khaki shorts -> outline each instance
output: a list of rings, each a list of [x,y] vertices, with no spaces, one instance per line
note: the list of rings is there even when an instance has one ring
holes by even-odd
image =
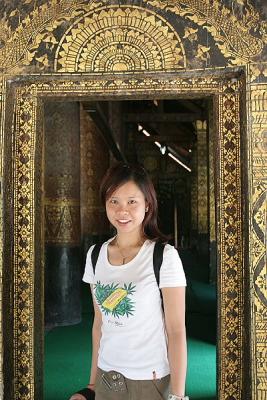
[[[160,379],[148,380],[132,380],[125,377],[121,374],[115,371],[106,372],[98,368],[95,390],[96,395],[95,400],[166,400],[168,396],[169,390],[170,374]]]

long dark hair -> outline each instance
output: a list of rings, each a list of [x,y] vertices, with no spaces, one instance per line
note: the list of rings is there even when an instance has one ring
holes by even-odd
[[[127,182],[132,181],[137,185],[142,192],[148,205],[148,210],[145,215],[142,225],[145,236],[151,240],[158,241],[166,243],[168,241],[168,237],[161,233],[158,227],[157,216],[158,218],[158,207],[156,193],[152,182],[146,170],[140,164],[127,164],[120,162],[111,166],[107,171],[101,183],[100,190],[100,195],[102,203],[105,205],[107,201],[115,190]]]

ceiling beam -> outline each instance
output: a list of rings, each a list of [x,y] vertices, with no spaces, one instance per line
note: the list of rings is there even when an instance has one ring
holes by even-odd
[[[138,134],[137,136],[136,134],[135,140],[138,142],[153,142],[157,141],[161,143],[166,143],[185,144],[185,145],[188,144],[188,145],[192,143],[192,139],[187,136],[182,136],[184,137],[178,136],[156,135],[155,135],[148,137],[142,134]]]
[[[169,122],[193,122],[197,120],[203,120],[205,119],[202,112],[194,113],[164,113],[158,112],[160,113],[126,113],[123,118],[125,122],[137,122],[135,123],[150,122],[162,123]]]
[[[120,150],[115,140],[113,132],[110,127],[106,118],[103,111],[98,103],[89,103],[89,107],[88,104],[83,104],[84,109],[95,123],[103,137],[108,147],[112,153],[116,160],[126,162],[125,156],[123,154]]]
[[[196,103],[192,101],[187,99],[183,99],[182,103],[183,105],[184,106],[191,111],[195,113],[195,112],[197,113],[202,112],[203,114],[203,108],[202,110],[201,106],[197,105]]]

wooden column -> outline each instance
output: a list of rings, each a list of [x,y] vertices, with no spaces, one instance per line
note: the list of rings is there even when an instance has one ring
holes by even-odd
[[[81,230],[84,249],[84,254],[87,250],[88,246],[105,236],[109,233],[109,224],[106,217],[105,209],[102,205],[100,200],[99,193],[100,183],[109,165],[109,161],[110,157],[108,148],[103,138],[94,122],[91,118],[89,113],[84,110],[82,104],[80,107],[80,120],[81,128],[80,147],[81,157],[80,161],[81,175]]]
[[[80,143],[79,104],[71,102],[48,102],[45,107],[45,322],[46,328],[77,323],[81,321],[81,298],[80,294],[81,280],[80,233]]]

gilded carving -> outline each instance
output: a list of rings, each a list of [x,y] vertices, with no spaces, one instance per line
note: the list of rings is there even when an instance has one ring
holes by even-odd
[[[34,303],[33,301],[34,291],[34,254],[34,153],[32,150],[35,144],[36,116],[37,99],[35,86],[29,86],[29,87],[17,89],[16,98],[16,103],[17,115],[15,129],[15,152],[16,156],[14,160],[14,236],[16,239],[14,246],[14,341],[15,348],[14,350],[15,370],[14,391],[16,399],[31,400],[34,398],[34,360],[33,356],[34,342]]]
[[[150,0],[146,1],[153,6],[164,10],[173,12],[176,14],[192,21],[209,32],[215,40],[216,44],[226,59],[228,59],[229,64],[240,65],[244,65],[256,56],[260,54],[266,41],[266,24],[260,22],[260,18],[257,11],[252,6],[248,0],[247,5],[247,12],[242,14],[242,18],[238,18],[231,9],[227,8],[220,0],[211,1],[207,0],[195,1],[197,0],[177,0],[173,1],[165,0]],[[252,32],[258,30],[259,37],[254,36]],[[245,6],[245,1],[241,3]]]
[[[250,70],[250,78],[251,82],[261,79],[267,78],[267,65],[266,63],[263,63],[259,64],[250,64],[249,68]]]
[[[196,56],[196,58],[200,58],[199,59],[204,61],[208,61],[210,57],[209,53],[210,49],[210,47],[207,47],[200,44],[198,44]]]
[[[70,1],[66,0],[59,1],[55,0],[51,0],[50,2],[46,3],[35,9],[22,21],[19,20],[19,25],[13,33],[5,18],[1,20],[4,27],[4,37],[0,37],[5,45],[0,50],[0,64],[3,70],[6,71],[17,66],[26,65],[30,64],[35,55],[36,51],[40,44],[47,36],[47,31],[50,31],[58,27],[64,20],[66,15],[68,16],[72,15],[72,11],[76,16],[77,14],[76,8],[84,2],[77,0]],[[10,18],[11,18],[20,10],[16,9],[11,12]],[[92,7],[95,6],[93,2]]]
[[[62,38],[56,52],[55,69],[61,72],[102,72],[145,71],[167,70],[185,68],[186,64],[184,50],[180,39],[177,34],[169,24],[156,14],[138,7],[129,7],[120,5],[100,8],[91,13],[85,14],[72,25]]]
[[[245,65],[261,53],[267,41],[267,24],[260,21],[258,13],[248,1],[243,3],[243,12],[239,16],[237,7],[228,8],[218,0],[210,1],[185,0],[167,1],[149,0],[145,2],[155,10],[133,6],[119,5],[110,6],[108,0],[97,1],[67,0],[51,0],[33,10],[26,18],[20,20],[20,11],[15,9],[0,21],[0,39],[3,46],[0,50],[0,64],[3,71],[10,72],[12,68],[18,73],[23,71],[23,66],[31,66],[31,71],[53,70],[74,71],[107,71],[129,71],[181,69],[186,67],[185,62],[186,56],[181,42],[176,31],[163,17],[156,13],[159,8],[166,13],[170,11],[181,17],[191,21],[200,28],[189,27],[185,28],[183,37],[193,43],[198,41],[198,28],[206,29],[215,41],[216,45],[229,65]],[[200,61],[208,61],[210,47],[200,41],[195,51]],[[19,22],[17,27],[13,32],[8,21],[19,16]],[[63,26],[66,22],[73,24],[64,32]],[[94,21],[102,21],[98,27]],[[60,28],[61,35],[55,32]],[[60,44],[55,55],[57,45]],[[121,17],[116,17],[117,12]]]
[[[198,38],[197,31],[198,33],[198,28],[196,29],[189,27],[185,27],[184,34],[183,38],[186,39],[190,40],[192,42],[196,41]]]
[[[109,151],[98,128],[86,111],[85,112],[81,105],[80,113],[81,117],[80,132],[80,154],[81,188],[80,195],[81,205],[80,209],[82,238],[88,235],[103,235],[104,233],[109,231],[109,224],[105,215],[105,209],[99,202],[99,195],[100,183],[109,165]],[[98,153],[98,157],[93,156]]]
[[[80,207],[79,200],[63,198],[52,199],[50,198],[45,198],[45,239],[46,243],[53,244],[57,244],[64,245],[62,244],[74,245],[78,245],[80,242]]]
[[[209,183],[208,185],[209,189],[209,236],[210,242],[216,242],[216,231],[215,208],[215,181],[214,183],[215,175],[215,155],[214,157],[215,147],[214,122],[214,118],[213,109],[211,108],[209,112],[208,133],[208,146],[209,168],[209,175],[208,179]]]
[[[0,158],[1,156],[0,165],[0,300],[2,305],[2,271],[3,239],[3,196],[3,187],[2,189],[3,181],[3,158],[4,152],[3,148],[4,140],[4,128],[5,118],[4,114],[5,110],[5,99],[6,83],[5,79],[1,79],[0,82]],[[3,342],[2,329],[0,329],[0,398],[2,398],[3,386],[3,354],[2,350],[3,346]],[[2,306],[0,306],[0,325],[3,326],[2,319]]]
[[[241,328],[243,319],[244,308],[242,304],[243,260],[243,244],[242,233],[241,196],[240,155],[239,96],[238,92],[240,88],[241,82],[232,80],[222,85],[222,95],[219,101],[219,113],[222,114],[223,123],[222,130],[220,137],[220,164],[224,166],[219,182],[219,207],[217,211],[217,218],[224,227],[218,240],[222,250],[220,256],[221,271],[219,280],[222,282],[222,286],[225,294],[219,307],[227,311],[227,320],[223,315],[220,321],[220,326],[219,335],[221,335],[222,344],[222,348],[230,348],[229,353],[220,359],[223,365],[220,378],[221,380],[221,388],[228,387],[229,398],[219,387],[220,398],[226,398],[241,399],[241,388],[237,381],[232,380],[231,374],[224,374],[223,371],[228,369],[234,371],[234,364],[242,365],[242,352],[238,344],[242,342],[243,333]],[[238,380],[242,381],[243,370],[240,368]],[[224,324],[227,324],[226,333]]]
[[[207,167],[208,163],[207,130],[207,125],[206,121],[200,121],[200,120],[196,122],[197,146],[198,159],[197,168],[198,168],[197,175],[197,181],[198,197],[197,201],[198,213],[198,224],[197,228],[199,234],[208,234],[208,178]]]
[[[250,176],[251,193],[250,195],[252,200],[251,209],[251,217],[252,223],[250,229],[250,250],[249,254],[251,269],[252,300],[251,304],[253,320],[252,325],[253,329],[252,358],[253,362],[252,364],[254,380],[253,381],[253,389],[256,399],[256,392],[260,399],[265,397],[267,385],[266,364],[266,341],[267,319],[267,292],[266,288],[267,260],[266,256],[267,240],[267,184],[266,180],[267,172],[267,158],[266,143],[267,121],[267,88],[266,84],[255,84],[251,86],[251,111],[251,128],[252,134],[250,140],[250,145],[254,149],[252,161],[252,172]],[[252,77],[254,77],[255,67],[253,64],[250,70]]]

